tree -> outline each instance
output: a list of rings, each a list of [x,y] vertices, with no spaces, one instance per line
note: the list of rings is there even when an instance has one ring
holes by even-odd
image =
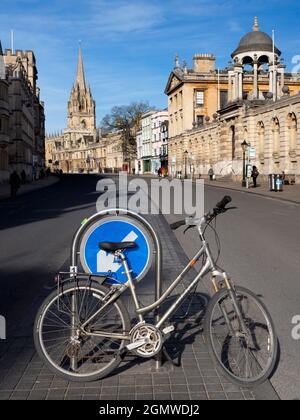
[[[136,134],[141,128],[141,120],[143,114],[153,109],[148,102],[134,102],[129,105],[113,107],[110,113],[103,118],[101,124],[101,130],[103,134],[111,132],[121,131],[122,145],[122,151],[124,156],[124,160],[130,162],[131,158],[136,154]]]

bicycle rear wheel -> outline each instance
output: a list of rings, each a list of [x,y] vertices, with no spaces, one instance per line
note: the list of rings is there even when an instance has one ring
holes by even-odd
[[[70,283],[58,294],[56,290],[45,300],[37,315],[34,328],[34,338],[36,348],[40,356],[52,371],[68,380],[81,382],[98,380],[106,376],[116,368],[121,361],[120,351],[125,347],[125,341],[116,339],[91,336],[87,336],[80,331],[80,326],[103,306],[103,300],[109,289],[96,283],[89,285],[82,280],[75,283]],[[130,330],[129,314],[119,298],[115,303],[108,306],[101,313],[86,329],[89,332],[98,331],[126,335]]]
[[[238,287],[235,293],[237,304],[245,325],[246,331],[242,327],[241,320],[238,314],[232,298],[228,290],[224,289],[219,292],[214,296],[209,304],[207,311],[205,325],[206,337],[210,347],[213,357],[229,379],[236,384],[249,387],[258,385],[264,382],[269,378],[273,371],[277,360],[278,346],[278,341],[270,314],[263,303],[250,291],[244,288]]]

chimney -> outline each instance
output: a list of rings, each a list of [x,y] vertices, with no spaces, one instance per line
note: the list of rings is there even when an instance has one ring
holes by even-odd
[[[216,59],[214,55],[212,54],[196,54],[193,59],[193,68],[194,72],[203,73],[207,73],[214,72],[216,68]]]

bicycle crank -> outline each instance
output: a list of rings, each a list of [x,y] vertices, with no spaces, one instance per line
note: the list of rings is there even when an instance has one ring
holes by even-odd
[[[132,329],[131,334],[131,341],[127,348],[128,350],[132,351],[137,355],[143,358],[151,358],[158,354],[162,348],[163,344],[163,337],[161,331],[153,325],[144,323],[136,326]]]

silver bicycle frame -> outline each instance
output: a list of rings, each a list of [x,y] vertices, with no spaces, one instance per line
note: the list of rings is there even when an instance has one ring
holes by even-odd
[[[207,273],[212,272],[213,277],[220,276],[227,278],[226,273],[222,272],[222,273],[217,270],[208,245],[203,236],[202,229],[201,227],[203,222],[202,220],[198,227],[199,234],[202,242],[202,246],[195,256],[158,300],[146,307],[141,308],[137,296],[133,280],[127,262],[125,255],[120,251],[117,255],[121,258],[128,280],[127,285],[113,295],[95,314],[82,325],[83,329],[99,315],[102,311],[119,297],[129,288],[131,292],[135,306],[135,310],[140,322],[144,321],[143,315],[158,309],[171,294],[188,272],[193,268],[203,255],[207,257],[206,262],[198,274],[188,287],[170,307],[159,319],[156,323],[156,327],[160,328],[163,324],[176,310],[181,303]],[[101,333],[100,331],[87,335],[106,337],[120,339],[125,337],[112,333]]]

